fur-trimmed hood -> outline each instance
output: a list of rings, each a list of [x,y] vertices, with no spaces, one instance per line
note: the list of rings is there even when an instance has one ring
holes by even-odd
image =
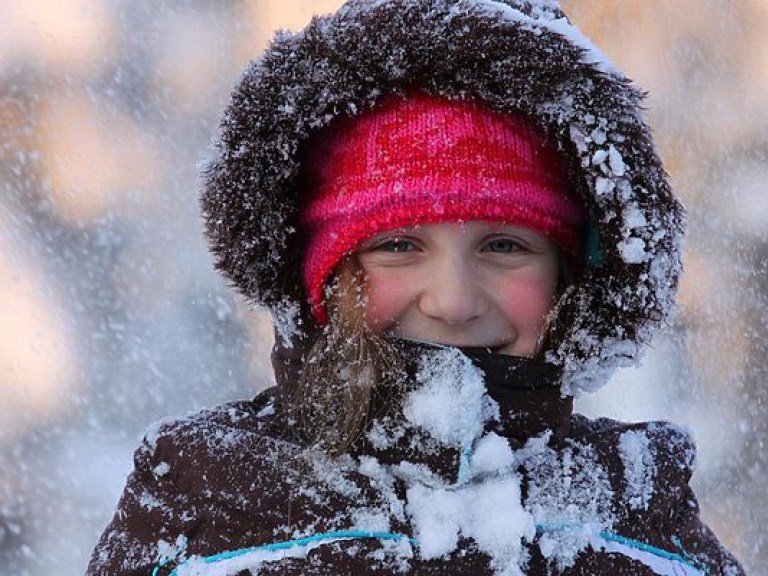
[[[372,107],[386,93],[404,93],[415,88],[454,99],[473,99],[501,113],[524,112],[540,125],[567,158],[573,182],[590,212],[591,229],[586,270],[561,296],[549,320],[545,344],[547,359],[563,368],[565,392],[596,389],[605,382],[616,367],[632,364],[671,311],[680,269],[679,239],[682,233],[682,209],[672,193],[642,114],[643,93],[619,72],[568,22],[554,0],[350,0],[334,14],[316,18],[298,34],[279,32],[262,56],[245,68],[223,117],[212,160],[205,170],[201,201],[207,234],[218,269],[252,302],[272,309],[280,338],[289,342],[314,330],[301,280],[302,241],[298,228],[300,149],[310,136],[337,116],[358,114]]]

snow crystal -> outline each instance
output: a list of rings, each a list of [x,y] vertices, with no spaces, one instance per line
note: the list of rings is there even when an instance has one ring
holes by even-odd
[[[157,544],[158,556],[157,561],[161,563],[166,561],[177,560],[184,557],[188,542],[186,536],[182,535],[179,535],[175,542],[168,542],[160,539]]]
[[[300,308],[298,302],[289,300],[285,300],[272,307],[274,325],[276,330],[284,345],[288,348],[293,348],[293,337],[299,334],[299,330],[300,318],[299,319]]]
[[[608,161],[610,169],[613,174],[617,176],[623,176],[626,171],[626,166],[624,162],[623,158],[621,154],[615,147],[611,145],[608,150]]]
[[[591,161],[593,165],[598,166],[604,163],[608,155],[608,151],[604,150],[605,149],[600,149],[595,152],[592,157]]]
[[[361,491],[359,486],[349,479],[347,473],[355,465],[350,457],[331,459],[319,452],[314,452],[310,461],[313,469],[312,476],[337,493],[353,500],[361,496]],[[308,486],[303,486],[299,488],[300,493],[310,495],[315,489]]]
[[[591,40],[587,37],[577,28],[572,25],[564,17],[547,22],[546,27],[566,38],[574,45],[584,50],[584,56],[582,56],[582,62],[593,65],[599,71],[621,78],[624,76],[603,52],[595,46]]]
[[[678,452],[682,453],[684,463],[692,470],[696,468],[696,463],[697,455],[695,437],[692,429],[686,426],[667,422],[661,423],[650,423],[648,427],[649,433],[654,434],[664,433],[665,441],[668,447],[674,452]]]
[[[605,123],[605,119],[601,118],[601,126],[597,127],[590,132],[590,137],[593,142],[598,145],[601,145],[605,143],[607,139],[607,134],[604,127]]]
[[[405,460],[391,467],[391,471],[394,476],[408,485],[418,483],[422,485],[437,487],[446,485],[441,477],[430,469],[427,465],[410,462]]]
[[[600,341],[585,329],[576,333],[574,339],[578,341],[585,353],[583,360],[576,361],[567,356],[563,359],[564,374],[561,389],[564,395],[575,395],[585,392],[593,392],[605,382],[616,369],[628,367],[637,365],[642,358],[642,350],[640,344],[645,336],[641,335],[637,341],[630,340],[622,336],[612,337],[606,336]],[[558,357],[548,352],[547,358],[557,361]],[[598,349],[603,353],[591,352]]]
[[[597,177],[595,184],[595,191],[597,195],[602,196],[607,194],[611,192],[615,189],[615,183],[611,178]]]
[[[170,470],[170,465],[166,462],[160,462],[153,470],[153,474],[158,478],[166,475]]]
[[[646,246],[645,242],[642,238],[632,237],[619,242],[618,248],[623,260],[627,263],[632,264],[638,264],[647,261],[650,257],[649,253],[646,250]]]
[[[653,484],[656,473],[655,456],[651,448],[649,439],[643,431],[631,431],[624,432],[619,439],[619,452],[624,468],[624,475],[627,486],[625,498],[631,509],[647,509],[653,494]]]
[[[591,158],[592,165],[597,166],[602,166],[604,173],[616,176],[623,176],[627,170],[621,154],[612,144],[606,149],[600,149],[594,152]],[[605,136],[603,132],[598,135],[599,139],[604,141]]]
[[[405,516],[404,503],[395,491],[395,475],[386,467],[381,464],[378,459],[367,456],[362,456],[358,464],[358,472],[371,479],[373,484],[378,490],[387,503],[388,507],[388,513],[399,522],[405,522]]]
[[[157,497],[150,493],[145,491],[146,492],[142,492],[138,498],[138,502],[140,506],[146,510],[151,510],[163,507],[163,503]]]
[[[571,125],[569,129],[570,137],[571,141],[573,142],[577,149],[580,154],[584,154],[588,148],[587,137],[575,126]]]
[[[631,230],[646,227],[647,223],[646,217],[636,204],[629,204],[623,211],[623,215],[625,227]]]
[[[403,413],[408,421],[421,427],[438,440],[447,444],[467,448],[483,431],[485,422],[492,418],[498,418],[498,406],[486,393],[482,372],[473,365],[471,361],[457,350],[448,348],[422,357],[416,379],[421,386],[409,393],[405,400]]]
[[[351,530],[356,530],[372,532],[389,532],[391,528],[390,521],[390,516],[382,510],[376,509],[365,508],[355,511],[352,515],[353,525]]]
[[[404,427],[390,418],[385,417],[374,420],[366,433],[366,437],[374,449],[379,450],[385,450],[393,446],[404,437],[406,431]]]
[[[149,449],[150,453],[152,454],[156,453],[158,440],[163,434],[167,426],[176,422],[175,418],[165,417],[149,425],[144,434],[144,442]]]

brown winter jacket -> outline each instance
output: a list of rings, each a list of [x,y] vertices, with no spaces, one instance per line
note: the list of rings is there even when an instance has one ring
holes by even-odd
[[[591,421],[571,414],[570,394],[600,388],[617,367],[632,365],[671,311],[681,265],[682,208],[673,195],[642,113],[643,94],[570,24],[554,0],[350,0],[335,13],[315,19],[298,33],[279,32],[264,54],[244,70],[223,117],[212,160],[205,170],[201,206],[216,266],[247,299],[272,311],[281,351],[293,350],[294,358],[276,357],[277,391],[156,426],[136,453],[135,466],[115,516],[94,552],[88,573],[113,576],[150,574],[238,574],[372,574],[543,574],[620,575],[681,574],[740,575],[743,571],[700,521],[696,501],[688,485],[695,455],[690,437],[672,425],[659,423],[626,425],[606,420]],[[337,117],[365,112],[387,94],[404,94],[416,89],[453,99],[471,99],[502,114],[523,113],[539,126],[567,160],[570,181],[590,214],[583,267],[561,294],[548,318],[540,356],[534,363],[499,357],[493,360],[448,352],[439,366],[461,366],[468,378],[454,382],[458,398],[473,399],[475,420],[454,412],[456,427],[473,431],[456,444],[433,436],[414,406],[426,384],[416,378],[381,421],[374,421],[351,453],[335,460],[300,445],[280,401],[316,332],[301,278],[301,159],[314,134]],[[485,375],[484,382],[464,362],[476,362]],[[435,351],[418,356],[426,363]]]
[[[88,575],[135,576],[153,574],[214,574],[347,575],[359,574],[466,575],[480,574],[575,575],[738,575],[744,572],[700,520],[696,501],[687,483],[693,471],[694,447],[688,434],[667,423],[623,424],[605,419],[594,421],[571,414],[571,398],[562,397],[554,384],[560,375],[552,366],[522,359],[468,353],[485,374],[485,386],[499,408],[498,416],[489,420],[474,445],[501,438],[514,454],[513,465],[494,470],[485,467],[460,480],[461,454],[455,447],[437,441],[403,417],[399,407],[387,416],[398,422],[399,432],[388,446],[371,433],[347,456],[333,459],[293,442],[275,389],[266,391],[250,402],[237,402],[155,426],[136,453],[135,466],[114,517],[93,553]],[[524,544],[508,558],[491,558],[472,536],[472,530],[462,526],[445,556],[424,558],[419,541],[418,508],[433,488],[441,494],[478,489],[511,478],[520,488],[493,503],[516,515],[519,502],[535,522],[535,531],[516,539]],[[450,515],[438,518],[438,534],[423,533],[428,539],[451,534],[455,528]]]

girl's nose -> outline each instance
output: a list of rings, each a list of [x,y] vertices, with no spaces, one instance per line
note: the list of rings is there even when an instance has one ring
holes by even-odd
[[[466,264],[452,260],[447,260],[431,267],[430,273],[419,295],[418,305],[420,312],[429,317],[451,325],[461,325],[485,314],[488,308],[488,299],[479,281]]]

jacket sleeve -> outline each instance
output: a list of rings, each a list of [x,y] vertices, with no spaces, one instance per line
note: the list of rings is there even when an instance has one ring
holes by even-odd
[[[134,454],[134,470],[130,475],[114,516],[102,535],[92,555],[87,571],[87,576],[148,576],[157,564],[183,555],[185,546],[183,534],[187,533],[189,520],[194,515],[187,505],[185,493],[174,486],[173,456],[176,452],[170,434],[166,434],[168,426],[161,426],[148,432],[143,442]]]
[[[721,544],[713,532],[701,519],[698,503],[692,489],[688,486],[683,492],[677,509],[672,517],[669,532],[673,534],[672,539],[679,549],[680,554],[690,559],[694,564],[705,568],[707,576],[746,576],[743,568],[733,555]]]
[[[668,423],[650,424],[650,434],[655,437],[661,477],[672,480],[668,482],[662,482],[661,497],[670,504],[662,522],[663,538],[672,545],[672,550],[704,570],[708,576],[741,576],[745,574],[743,569],[733,555],[723,547],[713,532],[701,519],[699,506],[695,495],[689,483],[694,472],[696,464],[696,449],[695,442],[688,431]]]

